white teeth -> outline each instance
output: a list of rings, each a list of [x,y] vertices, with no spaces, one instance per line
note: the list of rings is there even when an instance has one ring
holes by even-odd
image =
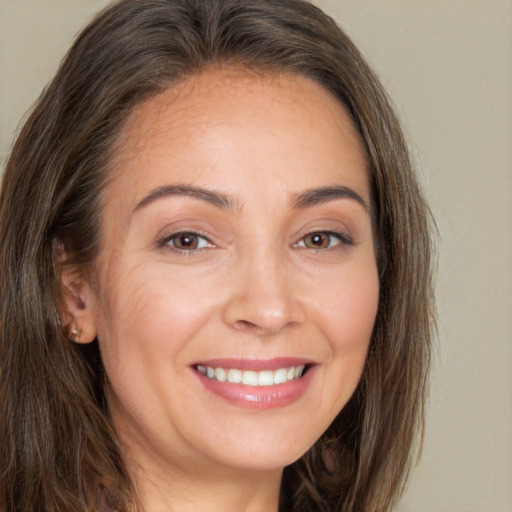
[[[258,385],[261,386],[266,386],[273,385],[274,381],[274,375],[272,371],[260,371],[258,374]]]
[[[220,382],[226,382],[237,384],[241,383],[250,386],[268,386],[285,383],[300,378],[303,374],[305,369],[305,365],[300,365],[293,367],[280,368],[274,371],[268,370],[258,371],[260,372],[250,370],[246,371],[238,369],[233,369],[215,368],[204,365],[197,365],[196,368],[200,374],[210,379],[216,380]]]
[[[283,369],[280,369],[275,372],[274,373],[274,384],[286,383],[287,379],[287,371],[284,367]]]
[[[256,386],[258,385],[258,376],[257,372],[253,371],[245,371],[243,372],[242,373],[242,383],[247,385]]]
[[[226,381],[226,372],[224,369],[220,368],[216,368],[215,371],[215,376],[218,381],[222,382]]]
[[[242,380],[242,373],[240,370],[234,369],[230,369],[228,372],[227,377],[228,381],[232,383],[240,383]]]

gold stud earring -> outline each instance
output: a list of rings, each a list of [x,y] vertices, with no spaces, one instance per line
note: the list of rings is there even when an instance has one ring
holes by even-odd
[[[70,333],[71,338],[74,342],[78,343],[80,339],[81,334],[81,330],[75,326],[73,326]]]

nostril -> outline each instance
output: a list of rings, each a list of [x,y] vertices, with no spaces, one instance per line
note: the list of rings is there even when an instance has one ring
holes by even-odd
[[[251,333],[258,336],[269,336],[274,335],[282,331],[282,329],[286,327],[286,325],[278,324],[272,325],[269,323],[260,325],[257,323],[246,320],[238,320],[233,324],[234,328],[247,333]]]
[[[243,330],[247,330],[254,329],[256,326],[256,324],[246,320],[240,320],[236,322],[235,323],[235,327],[236,327]]]

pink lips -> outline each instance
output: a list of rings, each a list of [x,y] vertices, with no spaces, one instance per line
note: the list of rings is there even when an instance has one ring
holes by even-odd
[[[221,359],[204,361],[194,365],[195,372],[201,383],[206,389],[235,406],[250,410],[267,410],[288,405],[299,399],[306,391],[313,378],[315,365],[311,366],[311,361],[295,358],[277,358],[268,360],[252,359]],[[306,365],[307,370],[301,377],[282,383],[270,385],[256,386],[230,382],[226,381],[222,382],[201,374],[196,368],[201,365],[208,366],[212,368],[235,369],[246,371],[274,371],[279,369]]]

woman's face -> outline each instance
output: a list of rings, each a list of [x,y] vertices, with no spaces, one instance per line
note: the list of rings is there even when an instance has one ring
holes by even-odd
[[[261,470],[279,469],[300,457],[327,428],[351,396],[361,376],[377,309],[379,289],[373,242],[367,164],[357,133],[343,108],[325,89],[310,80],[282,75],[263,76],[233,69],[209,71],[171,88],[137,108],[125,128],[113,163],[113,178],[107,187],[101,226],[102,237],[96,286],[89,289],[82,321],[91,324],[98,337],[108,380],[109,404],[115,428],[134,459],[146,466],[195,468],[205,464]]]

